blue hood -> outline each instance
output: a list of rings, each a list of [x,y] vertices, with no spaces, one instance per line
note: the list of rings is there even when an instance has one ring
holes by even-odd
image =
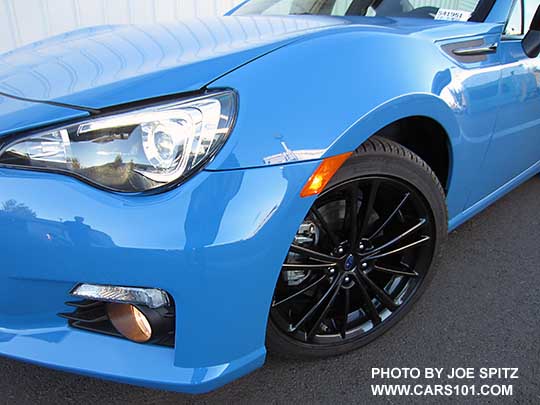
[[[88,28],[61,35],[14,50],[0,56],[0,93],[30,100],[50,101],[97,109],[168,95],[199,90],[210,82],[248,62],[289,43],[303,34],[331,26],[346,24],[346,20],[329,17],[304,17],[300,16],[276,17],[227,17],[179,22],[171,24],[138,26],[130,25]]]
[[[75,109],[40,103],[30,102],[0,95],[0,137],[13,133],[32,129],[74,119],[78,119],[89,115],[88,112]]]

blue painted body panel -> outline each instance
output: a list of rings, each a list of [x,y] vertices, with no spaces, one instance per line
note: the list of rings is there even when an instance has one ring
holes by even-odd
[[[0,136],[32,129],[54,124],[75,119],[79,119],[88,116],[87,112],[61,107],[38,103],[29,102],[0,95]]]
[[[477,173],[490,141],[498,108],[501,102],[499,91],[500,69],[492,69],[498,65],[497,56],[491,56],[484,62],[463,66],[452,61],[440,48],[449,41],[467,41],[485,37],[487,41],[497,41],[503,28],[500,24],[457,23],[464,28],[465,37],[456,36],[456,24],[451,31],[446,21],[420,25],[419,20],[379,19],[377,26],[345,27],[333,28],[330,36],[328,32],[311,35],[309,40],[301,40],[231,73],[210,85],[236,88],[241,96],[240,112],[236,130],[222,152],[209,166],[208,170],[224,170],[242,167],[255,167],[290,158],[291,154],[309,158],[327,157],[353,150],[379,130],[398,119],[419,115],[429,117],[440,123],[448,134],[453,156],[452,180],[449,185],[448,204],[451,217],[458,214],[464,209],[470,191],[476,181],[460,181]],[[369,55],[378,55],[377,69],[369,62]],[[356,21],[361,24],[373,19],[358,17]],[[269,63],[276,74],[266,75]],[[261,125],[261,122],[273,122],[272,126]],[[261,100],[260,87],[266,89]],[[255,79],[260,86],[251,86]],[[440,40],[441,30],[445,36]],[[426,63],[417,64],[420,59]],[[313,69],[304,66],[318,66]]]
[[[298,17],[294,18],[276,17],[229,17],[224,19],[195,20],[168,24],[139,26],[129,25],[88,28],[65,34],[26,46],[0,56],[0,92],[36,100],[47,100],[99,109],[174,94],[198,90],[210,81],[244,64],[292,41],[302,34],[329,26],[343,24],[343,20],[326,17],[314,18]]]
[[[300,190],[323,158],[354,150],[375,132],[404,117],[425,116],[439,123],[448,135],[451,165],[447,199],[452,230],[539,170],[540,80],[538,59],[526,59],[518,41],[500,41],[511,1],[498,0],[486,23],[463,23],[400,18],[232,17],[159,26],[102,27],[83,30],[38,43],[0,56],[0,91],[32,100],[51,101],[99,109],[160,97],[215,88],[234,88],[240,96],[239,115],[232,135],[217,157],[201,172],[174,190],[152,196],[129,196],[103,192],[68,176],[0,168],[0,244],[4,253],[0,279],[0,354],[70,371],[131,383],[188,392],[211,390],[260,366],[264,362],[266,324],[274,286],[290,242],[314,199],[299,199]],[[156,287],[166,289],[175,299],[177,310],[175,349],[140,345],[120,339],[69,329],[56,314],[65,310],[68,291],[78,282]],[[4,97],[0,99],[0,136],[88,116],[84,111]],[[501,43],[498,51],[475,63],[460,63],[444,51],[445,45],[472,40]],[[99,354],[88,347],[100,347]]]
[[[506,23],[511,11],[512,6],[515,0],[497,0],[493,6],[490,12],[485,21],[491,23]]]
[[[469,205],[473,204],[513,179],[537,163],[540,155],[540,60],[536,59],[530,59],[526,57],[518,40],[509,40],[501,43],[499,53],[502,63],[500,71],[501,76],[498,97],[500,104],[488,153],[479,172],[479,181],[470,197]]]
[[[0,169],[0,245],[5,255],[1,272],[0,295],[0,353],[97,376],[101,375],[122,381],[145,380],[147,385],[155,385],[163,379],[158,386],[187,391],[206,391],[250,370],[264,359],[264,344],[267,315],[279,270],[298,226],[313,200],[297,198],[305,182],[319,162],[306,162],[290,165],[215,173],[202,172],[179,188],[168,193],[144,198],[120,196],[95,189],[74,179],[58,175]],[[104,338],[94,334],[66,331],[65,322],[56,314],[66,311],[67,293],[76,282],[124,285],[151,286],[167,290],[175,300],[177,311],[175,350],[142,346],[116,338]],[[109,340],[116,364],[101,368],[97,358],[106,359],[108,348],[102,356],[89,349]],[[138,371],[129,365],[147,348],[157,356],[152,368],[150,355]],[[175,368],[181,368],[166,378],[164,373]]]

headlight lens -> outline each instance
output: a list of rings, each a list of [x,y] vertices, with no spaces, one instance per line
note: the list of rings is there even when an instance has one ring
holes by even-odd
[[[231,131],[236,112],[236,97],[234,92],[226,91],[195,99],[158,106],[87,121],[20,138],[4,147],[0,153],[0,165],[4,165],[66,172],[99,186],[113,191],[133,193],[153,190],[186,178],[201,167],[222,147]]]

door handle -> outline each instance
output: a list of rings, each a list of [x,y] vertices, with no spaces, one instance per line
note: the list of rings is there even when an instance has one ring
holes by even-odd
[[[477,47],[463,48],[455,49],[452,51],[455,55],[462,56],[469,56],[489,54],[496,53],[498,47],[498,43],[493,43],[490,45]]]

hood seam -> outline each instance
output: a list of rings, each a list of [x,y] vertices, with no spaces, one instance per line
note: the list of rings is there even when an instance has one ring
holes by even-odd
[[[4,96],[4,97],[27,102],[43,104],[59,107],[67,108],[87,112],[93,115],[97,115],[101,113],[100,110],[87,107],[84,107],[52,101],[40,100],[22,97],[17,96],[5,93],[0,91],[0,96]]]

